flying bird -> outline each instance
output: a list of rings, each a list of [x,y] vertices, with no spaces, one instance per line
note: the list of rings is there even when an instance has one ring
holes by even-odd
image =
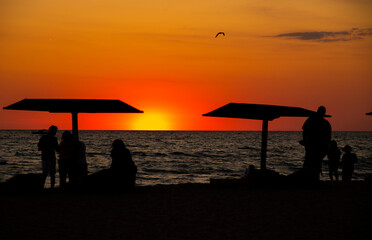
[[[221,33],[224,37],[225,35],[225,33],[224,32],[220,32],[216,34],[215,38],[217,38]]]

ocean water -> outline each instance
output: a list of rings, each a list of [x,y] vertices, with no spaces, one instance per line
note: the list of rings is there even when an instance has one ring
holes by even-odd
[[[109,167],[111,162],[110,156],[111,144],[114,139],[122,139],[129,149],[138,168],[137,185],[175,184],[182,183],[208,183],[211,177],[239,177],[244,175],[245,168],[251,164],[259,168],[260,164],[261,132],[247,131],[79,131],[80,140],[87,145],[87,159],[89,172],[93,173]],[[0,130],[0,181],[3,182],[17,174],[28,173],[41,173],[41,168],[40,152],[36,149],[40,135],[32,134],[32,130]],[[284,175],[290,174],[302,167],[304,156],[304,148],[298,142],[302,137],[302,132],[279,132],[269,132],[268,141],[267,168],[272,169]],[[357,155],[359,160],[355,167],[354,179],[363,179],[368,174],[372,174],[372,132],[334,132],[333,137],[341,147],[348,143]],[[323,171],[322,180],[328,180],[328,173],[327,158],[323,164]],[[63,131],[59,131],[57,136],[59,141]]]

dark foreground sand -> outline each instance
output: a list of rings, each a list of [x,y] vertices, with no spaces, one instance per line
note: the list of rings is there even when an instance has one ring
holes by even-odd
[[[343,183],[326,183],[316,187],[300,188],[290,188],[286,187],[276,188],[244,186],[215,186],[207,184],[194,184],[147,187],[139,187],[132,193],[103,194],[85,193],[65,193],[59,192],[34,194],[0,195],[0,239],[46,239],[50,240],[67,239],[221,239],[348,239],[372,239],[372,187],[363,182]]]

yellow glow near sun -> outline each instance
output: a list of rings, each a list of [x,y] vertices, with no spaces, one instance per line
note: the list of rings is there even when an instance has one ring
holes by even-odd
[[[172,125],[169,120],[169,119],[166,114],[158,113],[144,113],[136,119],[133,123],[132,130],[172,130]]]

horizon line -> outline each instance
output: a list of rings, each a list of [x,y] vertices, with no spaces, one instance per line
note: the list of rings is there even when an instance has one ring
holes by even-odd
[[[259,132],[263,131],[261,129],[257,130],[155,130],[134,130],[126,129],[122,130],[108,129],[85,129],[83,130],[78,130],[81,131],[147,131],[151,132],[149,131],[155,132],[153,131],[163,132],[167,132],[171,131],[178,132],[197,132],[195,131],[204,132],[239,132],[237,131],[244,132]],[[0,131],[33,131],[46,130],[48,129],[0,129]],[[372,132],[372,130],[334,130],[331,132]],[[269,132],[302,132],[302,128],[301,130],[269,130]],[[58,131],[72,131],[72,129],[58,129]]]

